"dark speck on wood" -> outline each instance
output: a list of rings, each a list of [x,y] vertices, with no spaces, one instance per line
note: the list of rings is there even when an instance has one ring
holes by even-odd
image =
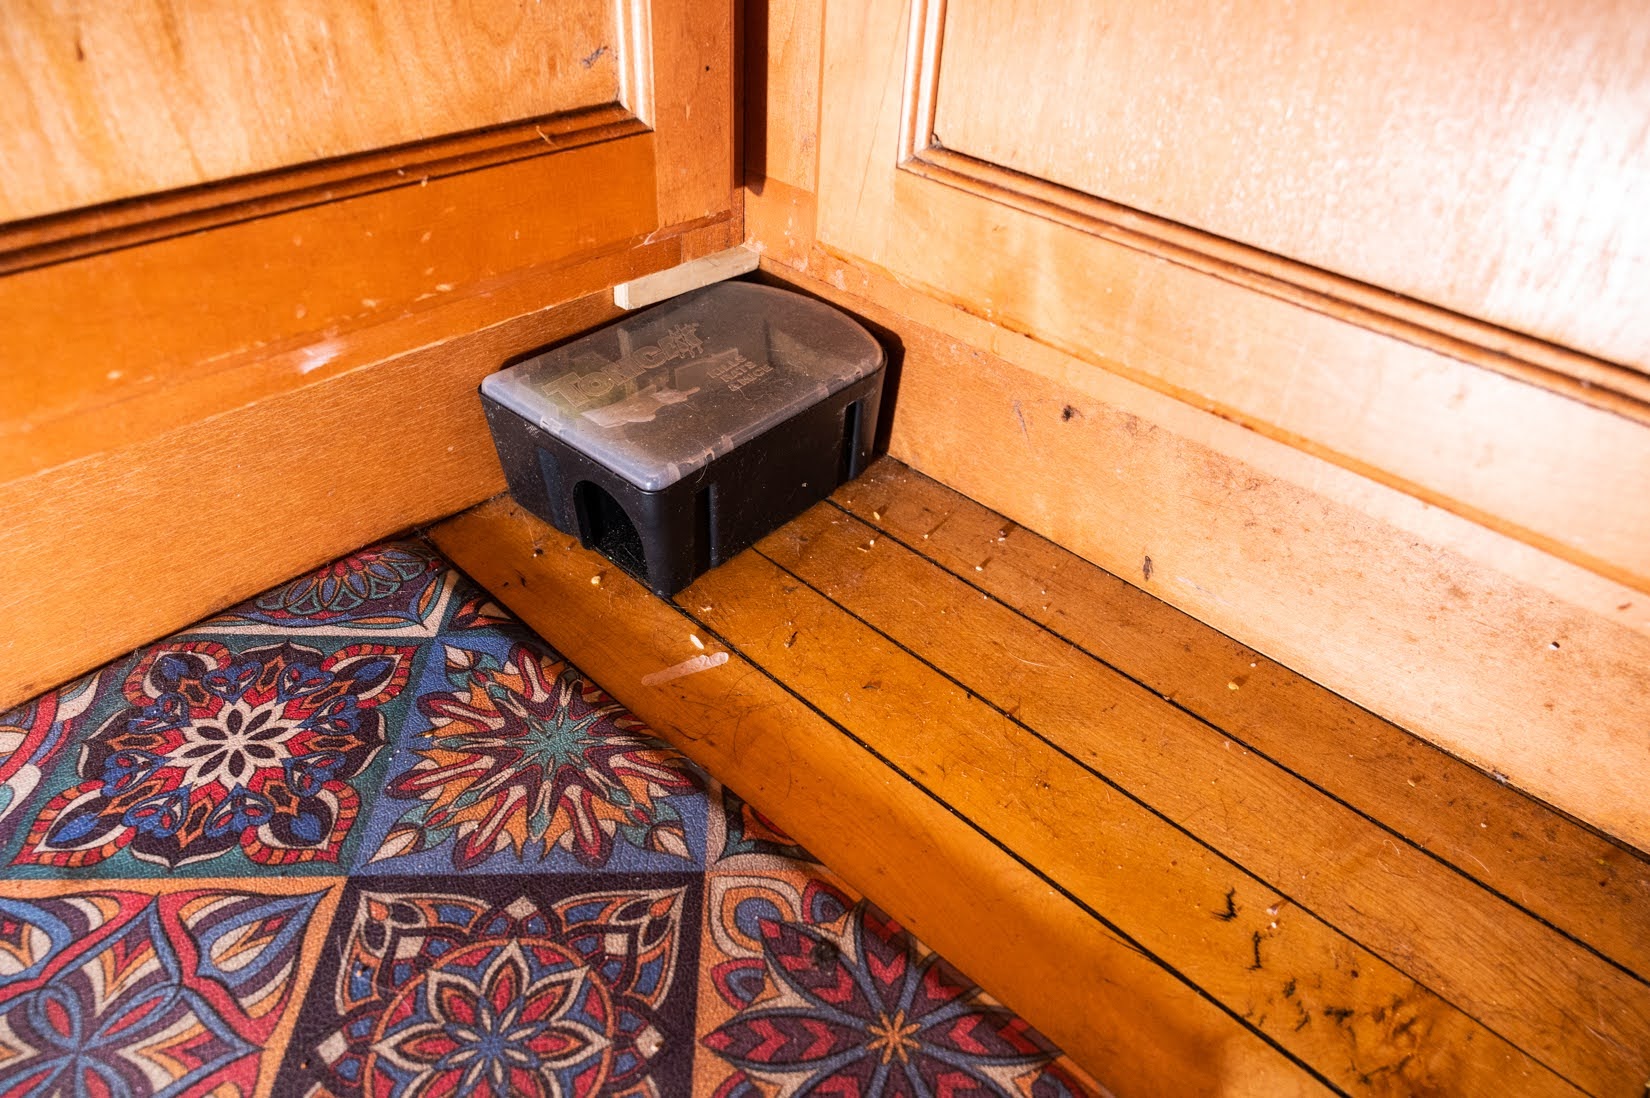
[[[1148,555],[1143,557],[1142,572],[1144,580],[1148,582],[1150,581],[1154,570],[1154,566],[1151,558]]]
[[[1224,911],[1214,913],[1215,917],[1222,921],[1231,921],[1237,917],[1237,911],[1235,905],[1235,888],[1228,891],[1226,895],[1226,907]]]

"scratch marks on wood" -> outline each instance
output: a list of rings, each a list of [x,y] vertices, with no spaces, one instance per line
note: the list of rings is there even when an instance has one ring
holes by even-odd
[[[1175,576],[1176,583],[1221,606],[1231,606],[1229,602],[1201,586],[1189,578],[1182,576]]]
[[[695,674],[721,666],[728,662],[728,652],[719,652],[712,655],[699,655],[642,677],[641,684],[645,686],[656,686],[689,675]]]
[[[586,56],[580,59],[583,67],[589,70],[609,49],[608,45],[602,45]]]
[[[1012,403],[1015,414],[1018,420],[1021,431],[1027,442],[1029,443],[1029,431],[1027,422],[1024,416],[1020,402],[1015,399]]]

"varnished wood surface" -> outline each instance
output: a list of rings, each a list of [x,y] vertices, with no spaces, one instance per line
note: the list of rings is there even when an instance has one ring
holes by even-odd
[[[617,315],[609,294],[601,292],[564,306],[528,314],[466,336],[449,338],[172,428],[134,444],[0,485],[0,575],[8,579],[0,598],[0,707],[9,706],[152,639],[385,534],[453,511],[500,490],[503,482],[475,393],[481,379],[507,358]]]
[[[1034,16],[1010,0],[950,0],[944,6],[934,132],[946,148],[1451,310],[1650,370],[1650,317],[1646,314],[1643,270],[1650,261],[1650,146],[1641,107],[1650,89],[1642,59],[1650,50],[1650,25],[1638,4],[1613,0],[1435,3],[1408,0],[1354,9],[1332,2],[1304,3],[1283,16],[1268,3],[1091,4],[1078,0],[1039,4]]]
[[[244,177],[55,218],[45,236],[0,232],[12,264],[0,282],[0,580],[0,706],[9,705],[354,546],[471,504],[499,490],[500,476],[474,389],[506,360],[614,316],[610,286],[737,245],[744,236],[733,161],[733,5],[660,0],[641,6],[522,9],[493,0],[458,11],[352,3],[327,7],[161,1],[81,13],[96,53],[148,50],[151,16],[196,15],[166,65],[228,70],[259,50],[275,55],[328,19],[347,23],[377,11],[388,38],[356,37],[337,77],[420,20],[467,28],[453,39],[427,35],[399,60],[414,70],[451,61],[432,81],[459,79],[480,55],[500,80],[524,64],[549,80],[585,25],[625,31],[624,41],[596,41],[571,64],[635,109],[552,125],[524,150],[514,131],[402,147],[393,155],[314,161],[249,181]],[[306,115],[307,93],[274,80],[217,107],[292,113],[325,130],[331,115]],[[49,3],[10,33],[62,35],[80,25]],[[446,108],[514,112],[510,96],[489,97],[484,80]],[[75,147],[117,176],[124,168],[91,127]],[[212,58],[200,44],[242,16],[246,37]],[[254,120],[237,115],[213,139],[255,147]],[[11,142],[52,140],[50,120],[29,116]],[[486,50],[476,34],[502,17],[510,41]],[[287,33],[278,20],[283,11],[322,20]],[[116,127],[125,115],[105,103],[99,125]],[[372,77],[393,84],[412,70],[389,67]],[[445,114],[437,129],[469,123]]]
[[[1637,791],[1650,776],[1640,699],[1650,695],[1650,604],[1639,559],[1650,538],[1628,532],[1650,518],[1639,491],[1650,404],[1608,388],[1610,378],[1583,370],[1558,383],[1579,359],[1536,363],[1527,345],[1463,343],[1469,334],[1341,307],[1325,284],[1294,294],[1264,272],[1167,246],[1135,225],[1066,216],[991,184],[936,175],[927,160],[895,166],[907,45],[904,5],[777,0],[762,6],[770,98],[751,118],[767,150],[747,184],[747,230],[769,273],[878,323],[907,355],[891,440],[896,455],[1121,575],[1139,576],[1160,597],[1410,730],[1640,846],[1650,846],[1650,818]],[[821,141],[805,149],[785,136],[813,125]],[[812,78],[825,94],[797,94]]]
[[[1294,1084],[1358,1094],[1637,1094],[1649,1069],[1650,989],[1642,979],[1642,928],[1650,923],[1650,867],[1641,859],[1393,728],[936,483],[888,461],[666,604],[507,503],[495,502],[436,528],[435,541],[600,682],[869,892],[1123,1093],[1256,1093],[1256,1052],[1184,1064],[1170,1054],[1183,1012],[1208,1040],[1207,1005],[1292,1064]],[[688,633],[731,655],[726,667],[651,687],[641,677],[695,654]],[[1202,993],[1195,1002],[1119,963],[1114,934]],[[1096,1002],[1092,989],[1126,977],[1141,1014],[1124,1022]],[[870,841],[862,829],[937,804],[946,809],[914,831]],[[998,922],[1019,896],[1049,889],[1064,900],[1029,921]],[[1051,980],[1054,956],[1095,977]],[[1018,859],[1006,875],[988,850]],[[1273,1068],[1264,1085],[1284,1092]]]
[[[901,135],[906,7],[890,0],[828,6],[824,46],[817,232],[820,244],[962,309],[1319,457],[1650,593],[1650,511],[1619,492],[1650,475],[1650,420],[1595,406],[1578,394],[1503,375],[1492,364],[1504,354],[1466,355],[1451,341],[1383,331],[1334,302],[1266,292],[1224,263],[1200,266],[1018,207],[992,185],[966,188],[896,167],[885,151]]]
[[[307,208],[14,274],[0,280],[0,361],[22,364],[0,376],[0,479],[44,469],[131,441],[138,434],[261,395],[266,389],[301,385],[359,364],[344,353],[358,333],[441,308],[454,298],[488,299],[497,287],[638,242],[657,227],[654,140],[643,135]],[[288,349],[299,355],[271,370],[270,360]],[[596,192],[586,185],[592,173],[612,184]]]
[[[647,126],[623,107],[609,106],[577,111],[378,151],[320,161],[204,187],[170,191],[0,226],[0,273],[9,273],[343,199],[428,182],[495,164],[503,164],[647,131]]]
[[[1031,622],[1069,642],[1072,650],[1087,654],[1325,793],[1310,805],[1334,815],[1334,802],[1405,837],[1450,867],[1515,903],[1644,980],[1650,975],[1650,873],[1643,858],[1527,798],[1507,796],[1503,784],[1474,767],[1462,765],[1397,727],[1163,603],[1144,590],[1086,562],[1020,525],[896,462],[882,462],[837,500],[841,507],[1019,613],[1004,624],[1010,636],[1026,638]],[[1458,952],[1446,932],[1440,943],[1444,953]],[[1050,638],[1031,629],[1028,635],[1046,646]]]
[[[894,454],[1118,574],[1135,576],[1161,598],[1407,729],[1643,849],[1650,846],[1650,818],[1639,790],[1650,777],[1641,699],[1650,695],[1650,624],[1642,492],[1650,403],[1607,368],[1470,333],[1403,308],[1382,317],[1310,279],[1291,289],[1241,257],[1198,253],[1141,226],[1060,210],[987,179],[959,179],[918,158],[896,167],[909,54],[904,4],[787,0],[767,6],[767,154],[747,186],[747,226],[769,272],[879,324],[906,353],[891,442]],[[806,126],[816,113],[820,143],[804,150],[784,136]],[[811,74],[823,92],[799,97]]]
[[[1642,596],[1226,422],[990,325],[815,250],[804,255],[815,277],[772,265],[787,282],[840,305],[883,329],[902,350],[890,448],[895,456],[1119,575],[1136,576],[1154,594],[1393,721],[1638,846],[1650,845],[1650,816],[1636,790],[1649,777],[1641,699],[1650,695],[1650,604]]]
[[[628,6],[593,2],[538,4],[506,0],[406,4],[382,0],[276,0],[253,4],[216,0],[159,0],[107,5],[9,0],[0,11],[0,222],[20,219],[241,176],[621,100],[629,45],[615,16]]]
[[[444,522],[430,532],[438,547],[684,753],[732,782],[737,791],[943,955],[962,961],[965,969],[1083,1063],[1106,1067],[1105,1083],[1128,1095],[1324,1095],[1332,1092],[1208,999],[1122,938],[1074,897],[926,790],[922,780],[895,767],[753,660],[731,648],[698,617],[707,611],[687,593],[677,606],[662,602],[601,558],[500,499]],[[704,653],[729,655],[720,667],[663,682],[643,678]]]

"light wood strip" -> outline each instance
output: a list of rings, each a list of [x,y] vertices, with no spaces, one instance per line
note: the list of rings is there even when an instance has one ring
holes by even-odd
[[[815,251],[810,253],[810,275],[775,267],[785,281],[847,308],[884,332],[899,353],[890,453],[1118,575],[1135,575],[1153,558],[1152,591],[1190,614],[1483,768],[1639,848],[1650,846],[1650,806],[1640,793],[1650,774],[1641,701],[1650,694],[1650,599],[1444,512],[892,284],[885,277]]]
[[[886,459],[834,497],[843,507],[953,573],[1292,771],[1640,975],[1650,974],[1650,861],[1526,797],[1154,597],[931,479]],[[1155,564],[1138,582],[1153,586],[1162,579]]]
[[[759,555],[746,553],[698,580],[677,598],[730,643],[970,820],[1101,914],[1118,929],[1343,1090],[1353,1094],[1410,1094],[1445,1088],[1461,1094],[1576,1094],[1573,1086],[1499,1036],[1219,854],[1209,849],[925,665]],[[951,627],[943,612],[929,627]]]
[[[816,509],[758,544],[759,552],[1083,765],[1099,773],[1206,844],[1569,1078],[1601,1090],[1613,1081],[1650,1074],[1650,988],[1273,764],[1129,680],[875,529],[843,513]]]
[[[1080,1064],[1123,1094],[1288,1096],[1330,1092],[1203,997],[1111,933],[1081,908],[750,663],[736,650],[716,669],[645,686],[642,677],[702,653],[688,639],[695,633],[717,653],[723,648],[699,621],[694,589],[684,593],[683,609],[661,602],[603,560],[503,500],[497,500],[450,520],[430,531],[439,548],[661,734],[730,785],[863,892],[1065,1048]]]

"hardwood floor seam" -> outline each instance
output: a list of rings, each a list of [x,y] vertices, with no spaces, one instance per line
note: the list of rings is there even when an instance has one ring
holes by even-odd
[[[919,558],[964,584],[999,606],[1003,607],[1035,628],[1069,646],[1077,652],[1115,673],[1175,709],[1236,744],[1294,778],[1313,790],[1401,841],[1408,847],[1424,855],[1441,866],[1506,903],[1588,953],[1621,972],[1636,982],[1650,988],[1650,978],[1635,971],[1578,936],[1555,924],[1537,912],[1530,909],[1499,889],[1438,854],[1429,847],[1410,838],[1389,824],[1345,799],[1333,791],[1314,781],[1263,750],[1258,748],[1239,735],[1222,727],[1170,695],[1163,694],[1130,672],[1088,649],[1084,645],[1041,622],[973,581],[967,576],[926,554],[919,548],[885,527],[872,522],[868,523],[860,516],[846,508],[834,498],[829,498],[826,502],[849,518],[878,531],[878,535],[911,552]],[[1088,768],[1068,752],[1057,747],[1046,738],[1000,707],[992,705],[1003,715],[1076,762]],[[928,661],[891,638],[888,639],[931,667]],[[1540,806],[1556,813],[1560,812],[1538,798],[1528,797]],[[784,566],[765,553],[760,554],[783,570]],[[1091,771],[1110,784],[1115,784],[1097,772]],[[1224,853],[1204,842],[1211,849],[1225,857]],[[971,688],[959,682],[960,686],[972,692]],[[1423,745],[1430,748],[1436,747],[1423,741]],[[953,677],[946,675],[950,681],[957,682]],[[1527,797],[1521,790],[1517,795]],[[819,590],[810,583],[811,589]],[[796,575],[785,568],[788,574]],[[1587,826],[1576,821],[1578,826]],[[1380,720],[1379,715],[1370,714]],[[846,612],[853,613],[844,606]],[[864,620],[855,615],[856,620]]]
[[[1144,946],[1070,890],[922,783],[787,684],[753,656],[678,602],[672,602],[673,607],[686,619],[758,670],[762,675],[796,700],[885,767],[1065,897],[1114,935],[1120,942],[1156,964],[1291,1062],[1337,1094],[1346,1095],[1347,1091],[1335,1084],[1324,1074],[1246,1019],[1163,958]],[[1577,1085],[1544,1063],[1543,1067],[1572,1086]]]
[[[845,614],[927,668],[931,672],[961,689],[973,700],[980,702],[1078,767],[1215,856],[1275,892],[1296,908],[1355,945],[1390,965],[1406,979],[1515,1049],[1578,1090],[1591,1093],[1563,1070],[1498,1030],[1463,1005],[1343,929],[1328,917],[1304,903],[1282,887],[1236,860],[1232,855],[1199,836],[1109,776],[1082,760],[1070,750],[982,694],[973,687],[950,674],[832,597],[809,580],[779,562],[762,550],[759,545],[751,550],[785,574],[800,583]],[[1034,866],[983,827],[947,805],[950,810],[1019,861],[1081,906],[1148,956],[1181,975],[1177,970],[1141,946],[1097,911],[1073,895],[1041,869]],[[902,776],[942,804],[947,803],[908,776],[896,765],[836,722],[831,721],[846,735]],[[827,720],[832,719],[795,691],[789,691]],[[731,646],[758,667],[755,658],[741,649]],[[729,643],[725,637],[717,635],[722,644]],[[980,592],[988,598],[993,597],[987,592]],[[1223,735],[1225,730],[1214,728]],[[778,679],[768,674],[777,683]]]

